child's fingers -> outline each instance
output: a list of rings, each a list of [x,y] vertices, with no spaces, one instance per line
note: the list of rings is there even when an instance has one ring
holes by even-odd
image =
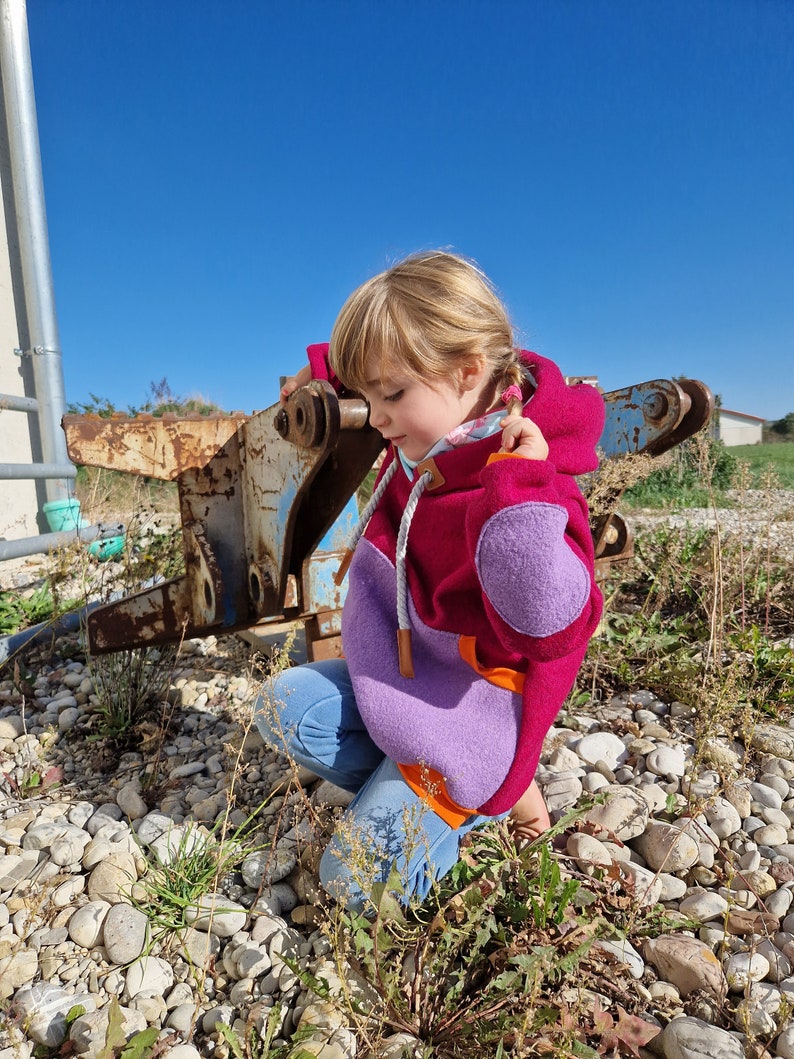
[[[282,386],[279,393],[279,398],[281,403],[285,402],[292,392],[311,381],[311,369],[309,365],[306,365],[299,370],[295,376],[288,377]]]
[[[536,459],[545,459],[548,454],[548,446],[540,428],[530,419],[516,415],[505,416],[500,425],[503,427],[502,436],[502,451],[509,453],[515,452],[527,458]]]

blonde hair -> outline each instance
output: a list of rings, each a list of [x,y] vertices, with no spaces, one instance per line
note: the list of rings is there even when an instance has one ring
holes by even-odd
[[[507,312],[490,281],[473,262],[442,250],[414,254],[365,282],[350,295],[335,321],[330,340],[329,361],[336,375],[347,388],[359,391],[372,376],[373,361],[383,380],[394,366],[417,378],[436,380],[449,377],[451,371],[484,356],[495,386],[521,385],[524,375],[513,342],[513,333]]]

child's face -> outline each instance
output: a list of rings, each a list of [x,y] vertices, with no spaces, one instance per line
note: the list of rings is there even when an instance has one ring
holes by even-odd
[[[363,394],[370,406],[370,422],[386,439],[400,449],[406,458],[413,461],[421,460],[439,440],[452,430],[473,417],[478,399],[468,381],[456,373],[446,378],[435,380],[431,384],[413,376],[400,374],[398,370],[384,372],[382,380],[379,373],[372,372],[363,390]]]

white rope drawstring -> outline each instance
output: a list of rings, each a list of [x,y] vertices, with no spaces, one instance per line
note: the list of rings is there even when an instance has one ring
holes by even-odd
[[[405,677],[413,677],[414,673],[411,650],[411,627],[409,614],[406,569],[406,560],[408,537],[412,520],[421,495],[433,480],[432,472],[424,470],[413,486],[401,518],[396,547],[396,568],[398,628],[397,633],[399,661],[401,675]]]
[[[399,461],[395,454],[395,458],[384,473],[362,513],[350,541],[345,550],[342,561],[333,578],[334,582],[337,586],[341,585],[349,567],[355,549],[370,519],[398,466]]]

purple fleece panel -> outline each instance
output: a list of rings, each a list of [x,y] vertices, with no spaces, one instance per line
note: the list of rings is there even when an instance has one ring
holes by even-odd
[[[343,643],[359,710],[371,737],[390,759],[402,764],[426,764],[445,776],[448,794],[463,807],[476,808],[492,796],[505,779],[515,756],[521,713],[521,696],[493,685],[476,674],[460,657],[457,634],[433,629],[421,622],[409,601],[413,633],[414,678],[404,678],[399,674],[396,633],[396,586],[394,565],[365,538],[357,546],[350,572],[349,588],[343,613]]]
[[[580,615],[590,596],[590,580],[586,567],[563,539],[568,516],[564,508],[549,503],[526,502],[500,510],[484,524],[479,540],[475,559],[480,580],[491,603],[502,619],[516,631],[531,637],[545,637],[563,630]]]

